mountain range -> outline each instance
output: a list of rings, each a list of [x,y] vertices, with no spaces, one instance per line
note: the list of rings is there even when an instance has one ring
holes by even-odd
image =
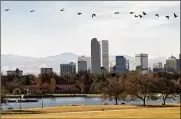
[[[42,58],[37,58],[25,56],[9,55],[2,54],[1,57],[1,72],[4,74],[6,74],[6,71],[9,70],[14,70],[17,68],[23,70],[24,74],[29,73],[35,74],[36,75],[40,73],[40,68],[46,67],[50,67],[54,69],[52,70],[56,72],[56,73],[60,73],[60,63],[66,63],[73,62],[77,63],[79,55],[78,55],[71,53],[61,53],[63,54],[52,56],[50,56]],[[149,59],[148,61],[149,63],[149,67],[153,67],[152,66],[154,62],[162,62],[164,65],[166,61],[166,58],[162,57],[159,57],[154,59]],[[130,67],[130,71],[131,70],[135,69],[135,58],[130,56],[124,55],[123,55],[125,58],[129,60]],[[114,61],[115,63],[115,56],[110,56],[109,59],[110,61]]]

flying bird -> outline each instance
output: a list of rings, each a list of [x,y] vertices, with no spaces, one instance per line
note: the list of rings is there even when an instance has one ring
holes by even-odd
[[[174,18],[178,17],[174,12]]]
[[[119,12],[115,12],[115,14],[119,14]]]
[[[60,10],[60,11],[64,11],[64,8]]]
[[[142,15],[139,15],[140,18],[142,18]]]
[[[146,12],[143,11],[143,15],[147,15]]]
[[[11,9],[5,9],[5,11],[9,11]]]
[[[130,14],[133,14],[135,12],[130,12]]]
[[[155,16],[159,17],[159,14],[155,14]]]
[[[83,13],[78,13],[78,15],[81,15]]]
[[[135,17],[138,17],[136,14]]]
[[[32,10],[29,12],[34,12],[36,10]]]
[[[168,19],[169,19],[170,16],[164,16]]]
[[[97,16],[96,15],[96,14],[92,14],[92,18]]]

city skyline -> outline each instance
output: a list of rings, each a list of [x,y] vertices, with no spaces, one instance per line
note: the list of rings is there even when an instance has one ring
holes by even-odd
[[[91,56],[91,50],[90,46],[91,42],[91,39],[95,37],[100,41],[105,39],[109,41],[109,55],[118,55],[122,54],[132,56],[139,53],[146,53],[151,58],[162,56],[167,58],[173,55],[177,57],[180,51],[180,15],[180,1],[171,1],[139,2],[137,1],[133,2],[129,1],[125,2],[108,1],[80,2],[67,1],[61,2],[33,2],[29,1],[25,2],[3,2],[0,4],[2,5],[1,14],[1,27],[2,33],[1,44],[2,54],[10,54],[22,56],[41,57],[56,55],[66,52],[71,52],[80,55]],[[136,19],[129,14],[130,11],[134,11],[140,13],[145,10],[148,14],[144,19]],[[163,17],[158,18],[154,17],[154,13],[160,13],[160,16],[178,14],[179,17],[176,19],[172,18],[168,20]],[[95,12],[98,16],[94,19],[91,18],[91,13]],[[60,12],[60,8],[65,8],[65,13]],[[82,15],[78,17],[77,12],[83,11]],[[31,13],[28,11],[35,8],[36,12]],[[115,11],[119,11],[120,15],[114,15]],[[6,12],[3,9],[10,8],[10,11]]]

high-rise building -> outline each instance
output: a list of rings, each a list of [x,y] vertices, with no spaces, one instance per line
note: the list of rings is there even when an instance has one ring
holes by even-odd
[[[7,71],[7,75],[14,75],[19,76],[23,76],[23,71],[18,69],[17,67],[16,70],[9,70]]]
[[[41,69],[41,74],[44,73],[53,73],[53,68],[41,68],[40,71]]]
[[[153,72],[160,72],[164,71],[164,69],[162,65],[162,62],[155,62],[157,63],[153,63]]]
[[[82,71],[83,72],[87,71],[87,61],[78,61],[78,72]]]
[[[116,73],[123,73],[127,71],[126,64],[126,58],[123,56],[116,56]]]
[[[90,57],[80,56],[82,57],[78,57],[78,61],[86,61],[87,63],[87,71],[90,71],[91,69],[91,57]]]
[[[109,70],[111,73],[114,72],[113,67],[114,69],[115,63],[116,62],[110,61],[110,65],[109,66],[110,70]]]
[[[99,40],[98,42],[96,38],[93,38],[91,41],[91,62],[92,68],[91,66],[92,70],[92,73],[97,73],[101,71],[101,52]]]
[[[139,70],[147,70],[148,68],[148,54],[146,54],[140,53],[142,54],[137,54],[135,55],[136,59],[135,57],[136,61],[136,69]]]
[[[176,62],[176,66],[177,68],[176,67],[177,72],[180,72],[180,59],[177,59]]]
[[[109,72],[109,48],[108,41],[106,40],[102,40],[102,68],[103,66],[105,70]]]
[[[179,59],[177,59],[176,63],[177,61],[177,72],[180,72],[181,70],[180,71],[181,65],[181,54],[179,54]]]
[[[170,57],[166,60],[166,71],[168,72],[172,72],[172,73],[177,71],[177,61],[176,57],[172,56]]]
[[[126,68],[129,72],[129,61],[130,60],[126,59]]]
[[[153,63],[153,68],[163,68],[162,63],[163,62],[155,62],[157,63]]]
[[[60,64],[60,71],[61,75],[74,74],[76,73],[76,64],[72,62],[68,63],[70,64]]]

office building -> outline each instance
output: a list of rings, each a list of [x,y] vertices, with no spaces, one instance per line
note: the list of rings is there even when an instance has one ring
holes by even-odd
[[[181,54],[179,54],[179,59],[177,59],[176,63],[177,61],[177,68],[176,68],[178,73],[179,71],[180,73],[181,61]]]
[[[92,67],[91,65],[92,71],[92,73],[97,73],[101,71],[101,55],[100,42],[96,40],[98,39],[94,38],[91,40],[91,63]]]
[[[129,67],[129,61],[130,60],[126,59],[126,68],[129,72],[130,65]]]
[[[163,68],[162,63],[163,62],[155,62],[157,63],[153,63],[153,68]]]
[[[148,54],[146,54],[140,53],[142,54],[137,54],[135,55],[136,63],[136,70],[147,70],[148,68]]]
[[[9,70],[7,71],[7,75],[14,75],[19,76],[23,76],[23,71],[18,69],[17,67],[16,70]]]
[[[180,72],[180,59],[177,59],[176,62],[176,66],[177,68],[176,67],[177,72]]]
[[[113,69],[115,65],[115,62],[111,61],[110,60],[109,66],[109,70],[111,73],[115,71]]]
[[[53,68],[41,68],[41,74],[46,73],[46,74],[53,73]]]
[[[87,71],[90,71],[91,69],[91,57],[86,57],[82,55],[81,57],[78,57],[78,61],[86,61],[87,63]]]
[[[78,72],[84,72],[88,70],[87,67],[87,61],[78,61]]]
[[[164,71],[164,69],[162,65],[162,62],[155,62],[157,63],[153,63],[153,72],[160,72]]]
[[[108,41],[106,40],[102,40],[102,68],[103,66],[105,70],[109,72],[109,48]]]
[[[60,71],[61,75],[75,74],[76,72],[76,64],[72,62],[68,63],[70,64],[60,64]]]
[[[172,56],[170,57],[166,60],[166,70],[167,72],[171,72],[172,73],[177,71],[177,61],[176,57]]]
[[[126,58],[123,56],[116,56],[116,73],[125,73],[127,71],[126,64]]]

